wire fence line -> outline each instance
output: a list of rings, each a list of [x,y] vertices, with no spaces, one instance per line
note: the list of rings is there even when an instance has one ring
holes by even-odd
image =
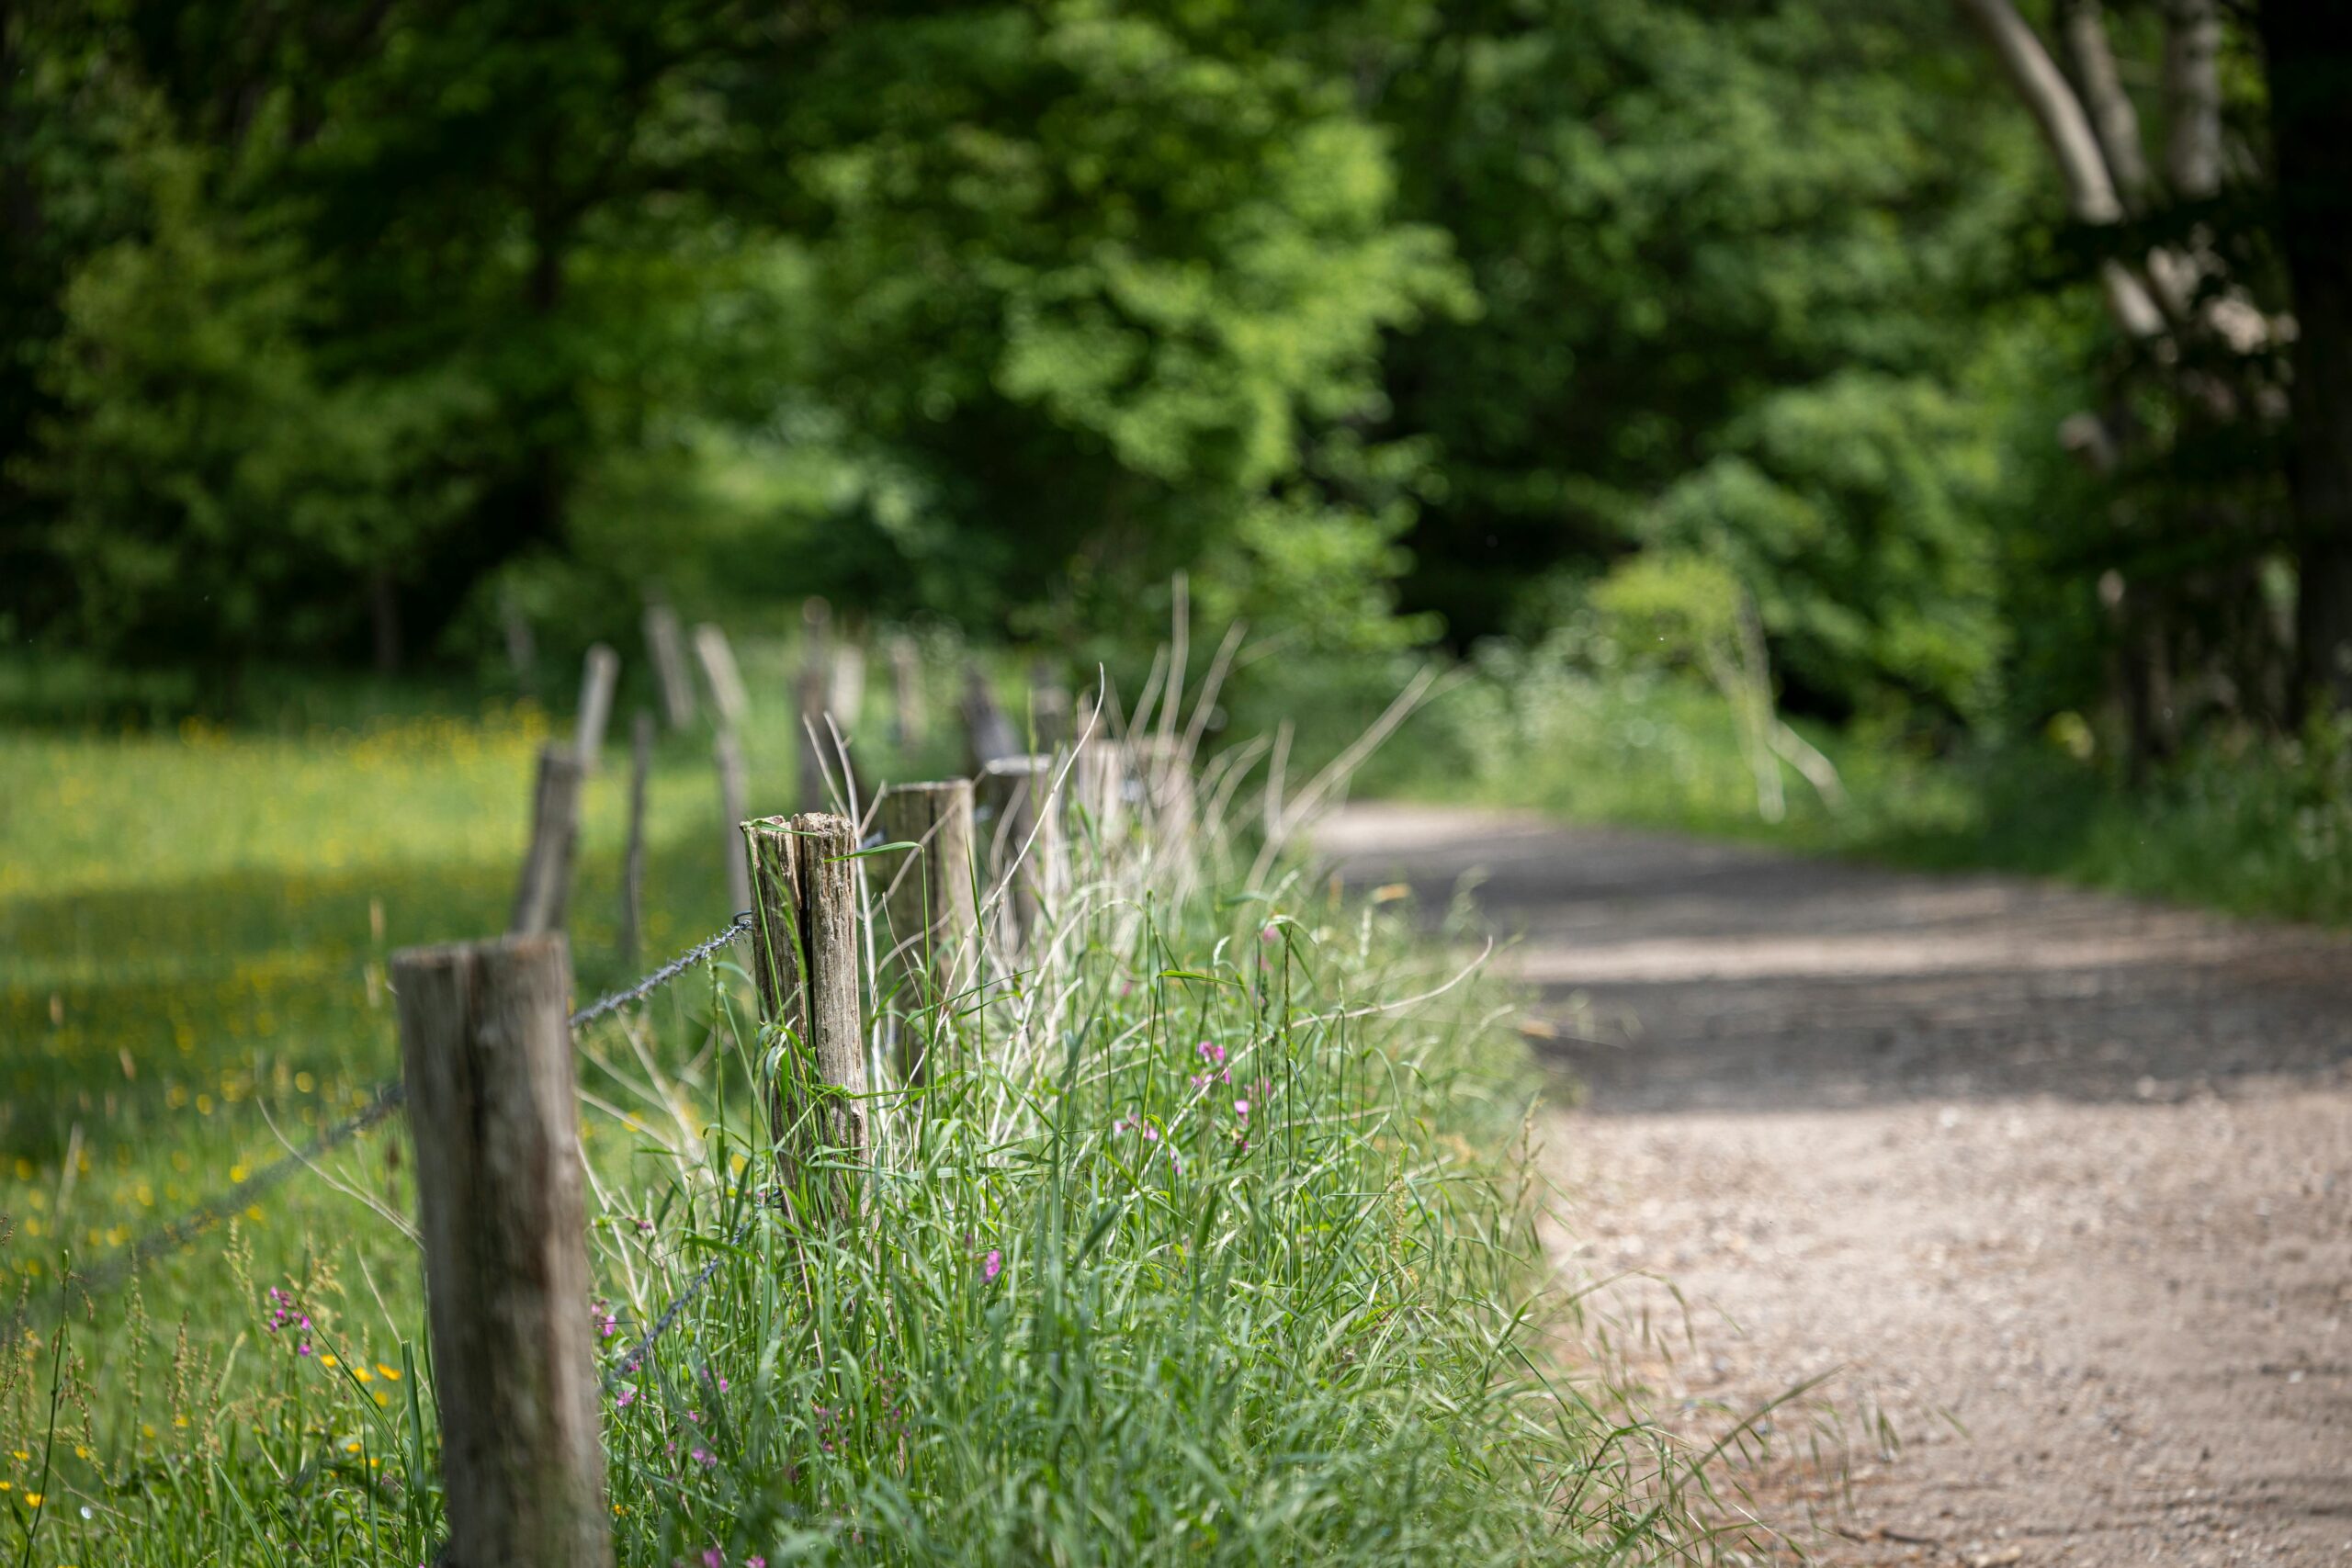
[[[68,1272],[44,1302],[44,1314],[62,1311],[74,1294],[87,1298],[118,1288],[146,1262],[175,1249],[245,1208],[295,1173],[390,1117],[407,1102],[405,1081],[396,1076],[373,1087],[356,1111],[220,1193],[215,1194],[86,1269]],[[576,1031],[666,987],[750,931],[752,913],[741,910],[718,933],[688,949],[628,986],[604,995],[569,1016],[568,1026]],[[28,1325],[31,1303],[22,1302],[0,1330],[0,1348],[10,1347]]]

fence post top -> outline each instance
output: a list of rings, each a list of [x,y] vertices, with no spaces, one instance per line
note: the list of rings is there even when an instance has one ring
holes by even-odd
[[[971,790],[971,781],[965,779],[914,782],[888,784],[884,791],[885,795],[952,795]]]
[[[746,836],[810,836],[854,831],[854,825],[845,816],[824,812],[805,812],[790,816],[774,815],[744,820],[739,825]]]
[[[561,931],[525,933],[509,933],[475,940],[416,945],[395,950],[390,960],[393,968],[451,968],[471,958],[488,955],[527,961],[552,956],[568,962],[568,939]]]
[[[980,771],[983,776],[1028,776],[1050,772],[1055,765],[1055,758],[1045,754],[1027,754],[998,758],[984,763]]]

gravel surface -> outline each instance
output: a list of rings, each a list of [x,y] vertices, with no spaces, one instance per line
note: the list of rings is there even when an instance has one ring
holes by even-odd
[[[1515,940],[1498,960],[1539,989],[1528,1032],[1582,1105],[1553,1114],[1546,1157],[1559,1190],[1549,1235],[1566,1280],[1587,1286],[1610,1345],[1678,1429],[1706,1441],[1749,1421],[1767,1439],[1724,1471],[1768,1528],[1758,1552],[1844,1563],[2352,1564],[2352,942],[2304,929],[2246,923],[1997,876],[1928,877],[1503,814],[1384,805],[1348,808],[1318,839],[1354,882],[1409,881],[1432,911],[1468,886],[1483,919]]]

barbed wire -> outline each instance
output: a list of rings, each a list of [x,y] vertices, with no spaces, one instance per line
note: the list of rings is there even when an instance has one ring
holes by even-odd
[[[321,1133],[305,1146],[292,1150],[238,1182],[85,1269],[68,1273],[49,1299],[50,1307],[60,1307],[75,1292],[85,1298],[117,1288],[147,1260],[178,1247],[243,1209],[300,1169],[389,1118],[407,1102],[406,1085],[395,1077],[374,1086],[358,1111]],[[752,912],[739,912],[720,932],[684,952],[627,987],[600,998],[568,1017],[568,1027],[575,1031],[658,990],[682,976],[752,929]],[[21,1306],[0,1329],[0,1346],[11,1345],[26,1325],[28,1312]]]
[[[738,912],[724,930],[686,951],[625,988],[612,992],[571,1015],[568,1024],[575,1030],[648,995],[673,980],[750,931],[754,918],[751,911]]]
[[[600,1393],[608,1394],[622,1376],[634,1374],[644,1363],[652,1348],[711,1280],[727,1258],[722,1252],[709,1259],[686,1287],[672,1301],[626,1356],[608,1368],[600,1382]],[[729,1245],[739,1248],[750,1235],[756,1224],[756,1216],[739,1226]]]

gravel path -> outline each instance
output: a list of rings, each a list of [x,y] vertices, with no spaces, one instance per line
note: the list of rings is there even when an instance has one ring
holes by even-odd
[[[1538,988],[1536,1050],[1588,1087],[1585,1104],[1555,1114],[1546,1154],[1560,1189],[1552,1239],[1568,1279],[1615,1280],[1594,1298],[1611,1340],[1679,1428],[1704,1439],[1807,1382],[1761,1421],[1770,1441],[1731,1473],[1789,1552],[1840,1563],[2352,1564],[2352,942],[2304,929],[2249,924],[1996,876],[1927,877],[1502,814],[1381,805],[1340,813],[1318,840],[1357,883],[1407,879],[1433,910],[1468,879],[1483,919],[1517,941],[1501,962]]]

